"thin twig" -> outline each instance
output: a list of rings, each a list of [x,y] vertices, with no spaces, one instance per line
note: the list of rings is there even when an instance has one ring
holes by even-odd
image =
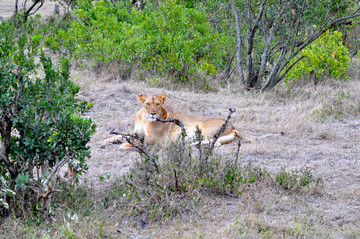
[[[179,191],[178,180],[177,175],[177,171],[176,173],[175,167],[173,170],[174,172],[175,186],[176,191]]]
[[[209,146],[209,152],[211,153],[214,148],[215,144],[222,133],[225,131],[226,127],[228,124],[232,114],[237,111],[236,110],[235,108],[229,108],[229,113],[226,120],[222,126],[216,134],[215,134],[213,139],[210,145]]]
[[[202,152],[201,143],[203,140],[202,132],[201,131],[198,125],[196,125],[196,128],[195,135],[197,143],[196,142],[196,147],[198,150],[198,158],[200,162],[202,159]]]
[[[202,148],[201,144],[203,140],[202,132],[201,131],[198,125],[196,125],[196,128],[195,135],[197,143],[196,142],[196,147],[198,150],[198,158],[200,165],[200,174],[202,174],[203,168],[202,152]]]
[[[181,159],[184,155],[186,140],[186,131],[183,123],[178,119],[172,118],[164,120],[157,118],[156,121],[164,123],[170,122],[171,123],[175,123],[177,125],[181,128],[181,145],[182,143],[181,152]]]
[[[237,149],[235,161],[235,165],[236,167],[237,163],[239,157],[239,153],[241,145],[241,139],[239,139]]]
[[[157,173],[159,173],[159,168],[154,156],[150,154],[144,142],[144,139],[140,137],[136,134],[122,133],[113,131],[109,134],[114,134],[123,136],[127,142],[128,143],[140,154],[146,155],[145,156],[146,158],[151,160],[154,166]],[[141,143],[139,144],[134,142],[138,140]]]

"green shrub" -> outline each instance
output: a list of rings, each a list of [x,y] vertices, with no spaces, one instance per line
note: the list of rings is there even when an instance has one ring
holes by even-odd
[[[79,4],[74,16],[75,20],[67,31],[59,31],[57,35],[48,37],[45,42],[52,49],[59,49],[64,46],[72,56],[78,59],[89,59],[94,65],[103,63],[117,66],[121,65],[131,72],[141,66],[143,70],[156,73],[174,80],[182,82],[192,82],[196,76],[201,75],[209,76],[217,73],[217,68],[225,66],[223,55],[228,47],[229,36],[214,30],[208,22],[208,16],[203,8],[188,8],[184,5],[171,0],[165,1],[157,7],[148,2],[144,10],[129,10],[121,1],[116,5],[104,1],[94,2],[83,0]]]
[[[68,164],[72,166],[75,176],[87,171],[86,158],[90,156],[90,149],[87,144],[96,127],[89,118],[84,118],[80,115],[87,111],[92,105],[84,101],[82,102],[76,98],[79,88],[70,81],[70,65],[68,59],[59,59],[59,66],[55,66],[49,58],[41,51],[39,64],[34,61],[39,54],[41,35],[28,36],[25,31],[15,29],[12,23],[3,21],[0,26],[0,43],[1,47],[0,56],[0,134],[1,138],[0,153],[0,168],[1,186],[17,192],[15,199],[10,202],[13,210],[21,209],[25,212],[31,210],[34,215],[41,215],[38,203],[42,197],[46,203],[54,188],[53,180],[63,165]]]
[[[301,53],[301,55],[306,57],[291,69],[287,76],[287,79],[304,79],[313,74],[318,78],[333,77],[331,78],[339,79],[344,78],[350,62],[350,59],[348,50],[342,43],[342,33],[337,31],[331,32],[327,31],[309,46],[304,49]]]
[[[225,36],[213,30],[207,20],[207,15],[203,9],[186,8],[184,5],[178,5],[171,1],[167,1],[166,4],[162,4],[157,11],[150,12],[145,18],[142,25],[146,33],[145,38],[145,44],[149,46],[150,51],[144,56],[143,61],[147,67],[174,77],[179,80],[186,82],[192,80],[191,76],[200,71],[204,71],[207,73],[216,74],[216,68],[215,66],[217,59],[221,58],[223,43]]]
[[[308,186],[312,183],[317,183],[318,185],[321,181],[321,179],[319,178],[315,178],[310,169],[307,168],[299,170],[292,170],[291,172],[287,172],[283,167],[282,171],[275,175],[275,181],[277,185],[286,190],[296,191],[300,189],[302,187]]]

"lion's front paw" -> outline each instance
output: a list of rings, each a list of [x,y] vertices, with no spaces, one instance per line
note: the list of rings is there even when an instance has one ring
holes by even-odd
[[[123,141],[123,137],[119,135],[115,135],[117,136],[113,136],[104,140],[104,142],[103,140],[104,144],[122,144],[124,140]]]
[[[130,144],[128,143],[122,143],[119,148],[125,150],[130,150],[135,148]]]

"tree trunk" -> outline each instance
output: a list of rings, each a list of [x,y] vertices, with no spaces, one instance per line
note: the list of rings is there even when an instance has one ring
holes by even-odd
[[[247,60],[247,74],[246,87],[248,88],[252,88],[258,85],[257,78],[258,80],[258,75],[257,77],[258,72],[257,70],[253,68],[253,58],[252,56],[253,52],[253,48],[255,33],[259,26],[261,18],[263,16],[267,0],[264,0],[261,5],[261,8],[256,19],[255,20],[253,24],[253,27],[251,27],[252,23],[252,19],[251,14],[252,11],[250,1],[248,1],[248,15],[247,19],[248,23],[248,30],[247,39],[248,43]]]
[[[241,64],[242,63],[241,58],[241,42],[242,44],[241,35],[241,30],[239,22],[239,17],[238,13],[237,8],[234,3],[234,0],[230,0],[230,2],[235,19],[237,35],[236,53],[237,61],[237,67],[240,79],[240,83],[243,84],[245,82],[243,70]]]
[[[286,48],[284,47],[283,46],[280,54],[271,72],[262,88],[262,92],[263,91],[267,89],[271,89],[274,85],[276,78],[279,74],[280,69],[280,65],[282,62],[287,52]]]
[[[26,22],[29,16],[32,15],[38,11],[43,5],[45,0],[35,0],[29,9],[25,11],[24,18],[24,22]],[[40,4],[37,8],[37,9],[32,12],[32,11],[35,7],[37,5]]]
[[[265,71],[265,69],[268,58],[270,52],[270,48],[272,40],[273,33],[275,26],[273,26],[270,31],[268,38],[266,42],[265,48],[261,58],[261,63],[257,80],[257,84],[260,85],[261,83],[261,78],[262,78]]]
[[[15,8],[14,15],[17,15],[18,13],[18,0],[15,0]]]

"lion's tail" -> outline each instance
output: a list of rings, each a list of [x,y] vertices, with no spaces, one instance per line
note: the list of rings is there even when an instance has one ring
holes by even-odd
[[[270,137],[279,136],[283,136],[284,134],[284,132],[273,133],[267,134],[260,136],[255,136],[247,135],[243,133],[237,129],[235,129],[235,132],[236,136],[240,138],[245,143],[253,143],[259,140],[265,139]]]

